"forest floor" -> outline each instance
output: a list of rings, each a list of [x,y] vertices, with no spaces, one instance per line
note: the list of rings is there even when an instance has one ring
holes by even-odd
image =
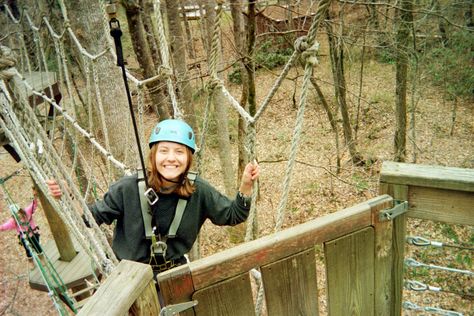
[[[364,166],[355,166],[351,163],[346,148],[341,145],[341,172],[336,174],[336,153],[334,136],[324,111],[313,93],[309,93],[303,128],[296,163],[292,173],[291,188],[286,209],[284,229],[356,204],[376,196],[378,192],[378,180],[382,162],[393,159],[394,111],[394,65],[369,62],[366,66],[362,96],[357,146],[362,156],[372,162]],[[420,93],[415,114],[416,120],[416,148],[409,140],[407,162],[412,162],[416,152],[416,163],[467,168],[474,168],[474,109],[472,100],[459,101],[453,135],[450,135],[452,102],[444,101],[442,95],[434,88],[426,85],[419,88]],[[275,213],[281,197],[282,182],[285,176],[295,121],[296,110],[292,100],[294,87],[300,84],[302,71],[290,73],[289,78],[299,78],[299,80],[287,80],[257,124],[257,155],[261,168],[258,204],[259,237],[273,232],[278,214]],[[0,262],[0,315],[55,315],[56,311],[47,293],[31,290],[28,283],[29,266],[23,248],[19,245],[15,232],[2,232],[0,236],[1,253]],[[472,277],[467,278],[444,274],[432,276],[433,284],[448,288],[451,293],[421,293],[405,292],[405,298],[421,306],[428,306],[451,309],[471,316],[474,309],[474,283]],[[448,243],[455,243],[474,247],[474,232],[472,227],[445,225],[426,221],[410,220],[408,226],[409,233]],[[451,265],[461,269],[472,270],[472,252],[453,249],[429,250],[422,255],[428,263],[446,266]],[[202,231],[202,255],[207,256],[235,245],[229,240],[227,230],[206,223]],[[205,154],[203,175],[223,192],[223,188],[215,139],[209,136]],[[32,200],[31,183],[26,170],[6,182],[6,186],[14,200],[24,206]],[[257,105],[261,103],[275,78],[275,73],[260,70],[258,77]],[[0,153],[0,176],[4,177],[21,168],[22,164],[15,161],[1,148]],[[41,229],[43,242],[52,238],[41,207],[35,218]],[[349,91],[357,91],[358,70],[348,67],[347,71]],[[318,78],[332,78],[324,59],[314,74]],[[229,109],[231,120],[231,138],[235,145],[237,121],[235,111]],[[334,95],[332,88],[327,79],[319,81],[327,98]],[[3,197],[0,201],[0,222],[7,220],[9,216]],[[355,93],[348,96],[348,101],[354,108],[357,103]],[[239,87],[235,85],[227,86],[235,96],[239,95]],[[420,251],[407,247],[407,256]],[[319,303],[325,311],[325,301]],[[341,133],[339,142],[344,143]],[[406,315],[417,314],[406,311]],[[300,95],[296,89],[296,99]],[[320,288],[324,289],[324,284],[319,284]]]

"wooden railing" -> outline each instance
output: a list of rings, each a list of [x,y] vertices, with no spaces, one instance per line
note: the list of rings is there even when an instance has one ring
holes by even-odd
[[[391,283],[391,262],[386,257],[391,246],[391,240],[384,234],[385,223],[379,221],[379,211],[392,206],[392,198],[385,195],[357,205],[233,248],[160,274],[158,280],[166,305],[188,301],[197,300],[199,305],[179,315],[246,315],[253,315],[255,309],[251,286],[249,271],[259,267],[265,291],[266,307],[269,315],[318,315],[318,293],[317,280],[315,246],[323,244],[325,252],[328,304],[329,313],[333,315],[385,315],[391,301],[386,292]]]
[[[87,302],[80,310],[78,314],[86,316],[93,315],[101,316],[106,315],[110,316],[114,315],[119,316],[128,315],[129,311],[133,315],[147,315],[152,316],[159,315],[160,311],[160,307],[157,296],[156,288],[153,279],[153,273],[151,267],[145,264],[124,260],[122,260],[117,267],[105,281],[98,290]]]
[[[393,244],[392,249],[394,266],[393,268],[394,276],[391,294],[394,299],[390,315],[400,315],[402,302],[404,251],[405,246],[407,217],[417,218],[447,223],[474,226],[474,169],[468,169],[389,162],[384,162],[381,169],[379,194],[388,194],[396,200],[408,201],[408,212],[395,218],[388,228],[393,232]]]
[[[380,196],[365,202],[282,231],[238,246],[159,274],[158,281],[166,306],[196,300],[198,304],[179,315],[234,316],[254,315],[255,301],[249,271],[256,268],[260,271],[265,293],[267,315],[318,315],[320,294],[327,297],[327,310],[329,315],[401,315],[402,277],[407,216],[466,225],[474,225],[474,170],[416,165],[387,162],[383,164],[380,180]],[[128,281],[112,287],[108,285],[116,277],[125,278],[130,272],[130,267],[109,277],[99,290],[85,306],[88,314],[106,306],[119,306],[115,302],[128,296],[127,304],[113,310],[107,309],[107,315],[123,315],[145,287]],[[393,208],[399,201],[408,201],[408,211],[390,220],[379,215]],[[317,265],[324,265],[327,285],[317,288]],[[149,271],[145,280],[148,290],[152,283]],[[324,248],[324,253],[317,253],[315,248]],[[144,265],[137,263],[127,262],[128,265]],[[317,260],[316,256],[323,256],[322,260]]]

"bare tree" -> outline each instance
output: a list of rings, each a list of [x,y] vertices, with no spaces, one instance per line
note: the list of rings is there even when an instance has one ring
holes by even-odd
[[[132,0],[122,1],[126,11],[127,21],[132,41],[132,45],[139,64],[142,71],[142,75],[146,78],[150,78],[156,75],[156,66],[153,60],[152,55],[143,21],[142,6],[139,2]],[[159,115],[160,119],[165,119],[170,117],[169,109],[169,105],[165,102],[166,98],[162,89],[156,88],[160,86],[160,80],[147,84],[147,87],[150,92],[150,96],[152,100],[154,110]]]
[[[341,114],[343,122],[343,129],[345,141],[350,153],[352,161],[357,164],[361,163],[363,159],[357,150],[356,141],[353,137],[348,107],[346,99],[346,83],[344,73],[344,50],[342,44],[342,36],[336,36],[331,23],[325,23],[326,27],[330,51],[331,64],[333,73],[335,94]],[[329,12],[327,18],[330,20]]]
[[[178,1],[166,1],[166,9],[168,18],[169,32],[169,41],[171,48],[171,54],[179,92],[180,102],[184,111],[186,121],[192,126],[194,130],[197,130],[197,125],[194,106],[192,100],[192,89],[187,74],[186,49],[186,44],[181,25],[181,20],[178,9]]]
[[[233,23],[233,33],[236,53],[238,60],[237,62],[242,81],[242,89],[240,103],[243,107],[247,109],[248,91],[249,93],[246,67],[244,64],[245,49],[245,41],[244,24],[243,22],[245,17],[242,12],[243,8],[241,4],[238,0],[230,0],[230,6]],[[243,117],[239,117],[238,128],[238,164],[237,179],[241,178],[245,166],[248,161],[245,149],[244,139],[246,134],[246,123]]]
[[[406,158],[406,151],[407,101],[407,83],[409,39],[410,31],[413,20],[413,4],[412,0],[401,0],[400,6],[396,11],[396,17],[398,29],[396,35],[396,102],[395,106],[396,116],[396,128],[394,138],[394,149],[395,153],[394,158],[395,161],[404,162]]]

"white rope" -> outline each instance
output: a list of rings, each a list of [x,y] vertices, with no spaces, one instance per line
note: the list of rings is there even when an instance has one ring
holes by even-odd
[[[171,69],[170,64],[170,56],[164,30],[163,21],[161,14],[160,7],[161,5],[159,0],[154,0],[154,8],[156,19],[156,25],[159,43],[160,47],[160,51],[162,62],[162,66],[166,69]],[[167,78],[166,81],[168,92],[170,96],[173,109],[174,113],[174,117],[179,119],[183,117],[178,105],[177,99],[174,87],[172,83],[171,78]]]
[[[53,164],[49,159],[49,155],[55,154],[48,141],[41,142],[41,146],[46,146],[47,154],[44,151],[45,147],[36,152],[37,157],[35,159],[34,150],[30,146],[34,142],[18,130],[21,126],[33,128],[33,120],[39,124],[29,105],[22,106],[21,110],[26,112],[29,122],[20,122],[9,105],[12,101],[8,96],[4,81],[0,82],[3,117],[0,122],[5,132],[16,148],[30,170],[31,174],[43,192],[48,192],[44,181],[49,178],[47,174],[42,171],[45,168],[38,163],[38,158],[43,159],[48,162],[49,167],[55,167],[51,170],[56,176],[60,174],[65,175],[65,172],[59,170],[61,163]],[[96,263],[98,267],[102,269],[110,264],[108,258],[114,258],[113,250],[109,249],[107,256],[102,249],[108,245],[98,245],[97,240],[101,240],[100,236],[93,236],[85,227],[80,217],[74,212],[69,212],[64,210],[73,208],[73,204],[68,195],[65,194],[68,208],[63,206],[63,211],[57,212],[65,222],[73,226],[69,230],[76,238],[83,248]],[[36,139],[47,139],[47,135],[40,135],[37,131],[42,129],[37,127],[36,131],[32,130],[31,131]],[[57,205],[54,200],[49,194],[44,194],[52,206]],[[91,252],[89,245],[93,245],[96,252]],[[84,244],[86,235],[89,244]],[[82,222],[82,227],[76,224]],[[103,273],[108,273],[104,269]],[[75,216],[80,218],[73,218]]]

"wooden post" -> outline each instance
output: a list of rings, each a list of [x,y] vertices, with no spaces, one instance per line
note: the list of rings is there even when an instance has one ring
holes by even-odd
[[[383,204],[374,204],[372,207],[372,211],[375,243],[374,282],[374,315],[383,316],[391,315],[390,313],[392,306],[393,299],[392,276],[393,264],[392,241],[393,222],[388,220],[381,222],[379,219],[379,213],[384,209],[392,207],[394,201],[388,201]]]
[[[48,222],[54,239],[58,250],[60,254],[60,259],[63,261],[69,262],[73,260],[77,253],[74,247],[73,243],[66,226],[62,219],[56,212],[35,181],[32,176],[33,184],[43,208],[46,217]]]
[[[160,306],[158,300],[156,288],[153,279],[153,273],[150,265],[126,260],[122,260],[94,295],[90,298],[77,315],[97,315],[120,316],[127,315],[130,309],[133,315],[160,315]]]

